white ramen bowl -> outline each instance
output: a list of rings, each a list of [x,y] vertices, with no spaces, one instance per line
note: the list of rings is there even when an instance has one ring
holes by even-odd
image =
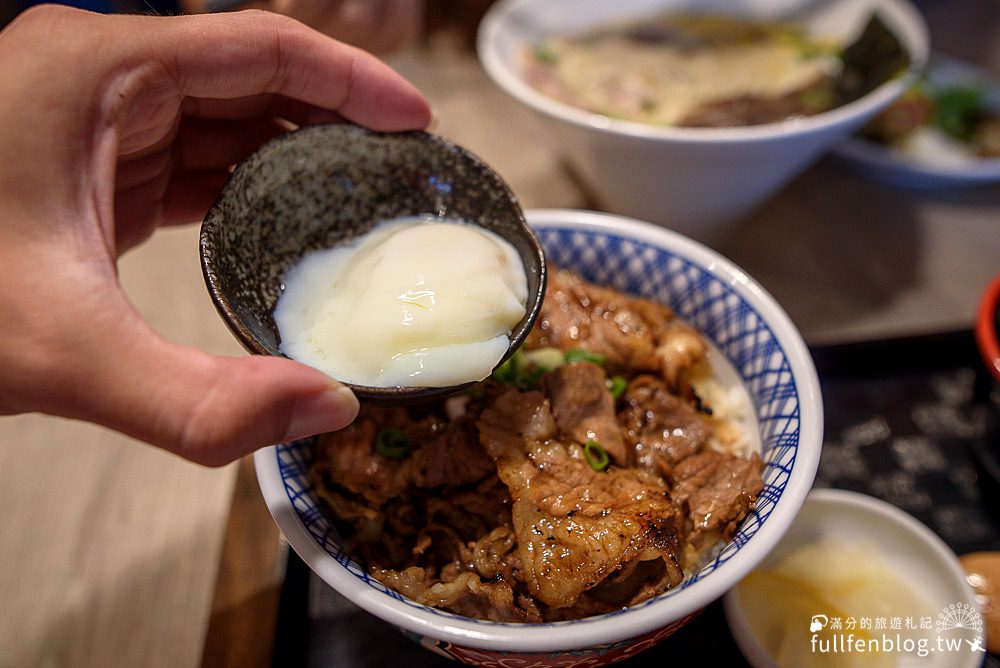
[[[502,0],[490,9],[478,31],[479,60],[495,83],[515,99],[539,113],[551,131],[554,143],[604,209],[661,224],[698,239],[710,240],[722,234],[726,226],[771,195],[831,147],[846,138],[894,100],[910,85],[928,58],[928,32],[921,15],[905,0],[834,0],[827,2],[696,0]],[[903,76],[887,81],[859,100],[817,115],[750,127],[694,128],[658,126],[610,118],[571,106],[537,90],[524,79],[523,55],[547,36],[580,34],[596,27],[667,12],[684,10],[733,14],[770,19],[788,19],[805,26],[811,33],[849,44],[875,10],[911,55],[911,66]]]
[[[586,656],[590,665],[603,665],[645,649],[682,626],[701,609],[731,588],[769,553],[790,526],[812,485],[821,450],[823,417],[820,389],[814,365],[804,342],[784,311],[760,285],[722,256],[696,242],[654,225],[617,216],[570,210],[534,210],[525,214],[545,247],[549,262],[580,272],[586,278],[667,304],[688,322],[699,328],[740,376],[753,404],[762,452],[764,487],[755,509],[715,559],[674,589],[634,607],[599,616],[557,623],[517,624],[475,620],[418,604],[374,580],[342,548],[342,542],[315,495],[307,472],[312,438],[265,448],[254,455],[262,495],[289,543],[319,577],[363,609],[396,626],[431,650],[477,665],[497,665],[500,656],[530,660],[530,665],[568,666]]]

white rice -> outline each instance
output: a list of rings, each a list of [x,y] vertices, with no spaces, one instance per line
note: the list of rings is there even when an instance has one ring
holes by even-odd
[[[753,453],[761,453],[759,434],[752,401],[735,369],[715,347],[710,345],[706,368],[693,375],[691,383],[704,405],[712,409],[712,421],[715,427],[714,433],[707,446],[716,451],[748,459]]]

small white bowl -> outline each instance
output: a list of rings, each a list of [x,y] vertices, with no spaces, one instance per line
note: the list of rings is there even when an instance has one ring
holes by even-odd
[[[512,97],[536,111],[550,122],[554,147],[560,148],[605,209],[661,224],[698,239],[710,239],[778,189],[836,143],[852,134],[905,90],[925,63],[928,53],[928,30],[919,12],[905,0],[838,0],[809,3],[767,0],[703,0],[696,4],[689,0],[503,0],[492,7],[480,25],[477,44],[480,61],[493,80]],[[665,127],[608,118],[565,104],[538,91],[523,79],[522,59],[526,49],[552,34],[576,34],[595,27],[655,14],[694,8],[698,11],[712,11],[773,19],[788,18],[806,26],[811,33],[849,42],[875,10],[911,55],[911,65],[906,75],[890,80],[856,101],[817,115],[758,126],[718,128]]]
[[[956,556],[939,537],[918,520],[887,502],[859,493],[833,489],[820,489],[810,493],[796,520],[779,545],[760,566],[764,567],[804,544],[831,538],[848,543],[866,540],[881,553],[899,578],[908,583],[930,604],[932,610],[944,614],[949,606],[969,606],[963,610],[979,611],[976,597]],[[748,624],[741,605],[739,589],[733,589],[724,598],[725,614],[734,638],[747,660],[756,668],[775,668],[775,661],[760,644]],[[981,665],[985,649],[975,650],[963,642],[960,651],[933,652],[922,660],[900,653],[901,666],[913,659],[920,667],[971,668]],[[931,642],[935,638],[936,628],[928,631]],[[808,626],[811,619],[802,619],[802,625]]]
[[[696,242],[656,226],[616,216],[571,210],[527,210],[526,219],[539,235],[549,261],[577,271],[589,279],[665,303],[701,330],[733,367],[747,389],[755,409],[762,450],[764,489],[753,512],[715,559],[676,588],[633,607],[603,615],[558,623],[518,624],[481,621],[421,605],[383,586],[352,560],[313,491],[308,472],[310,439],[269,447],[256,452],[255,465],[262,494],[288,542],[317,575],[362,609],[398,627],[430,650],[476,665],[599,666],[633,655],[673,633],[708,604],[721,596],[760,562],[786,533],[812,485],[822,445],[823,417],[819,381],[809,352],[786,313],[760,285],[722,256]]]
[[[856,136],[833,148],[832,155],[867,177],[893,185],[918,189],[936,189],[983,185],[1000,182],[1000,157],[969,157],[964,160],[942,162],[933,155],[914,155],[908,151]],[[935,54],[931,59],[923,76],[932,91],[961,86],[977,87],[983,90],[986,106],[996,114],[1000,114],[1000,79],[984,69],[957,59]]]

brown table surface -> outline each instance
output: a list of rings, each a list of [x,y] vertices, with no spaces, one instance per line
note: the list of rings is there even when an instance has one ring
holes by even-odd
[[[0,513],[5,539],[0,545],[0,599],[4,612],[0,626],[0,666],[171,666],[266,664],[282,562],[281,543],[260,502],[247,462],[219,469],[204,469],[94,426],[29,414],[0,420]],[[821,161],[744,221],[717,248],[757,278],[783,304],[810,344],[969,327],[982,288],[1000,268],[1000,186],[936,193],[907,191],[867,182],[837,165]],[[562,167],[536,117],[495,88],[457,38],[443,35],[390,61],[428,93],[437,115],[434,130],[470,148],[502,173],[527,207],[588,207],[588,197]],[[220,353],[241,354],[207,298],[198,266],[196,228],[165,230],[122,260],[121,279],[137,307],[168,337]],[[940,50],[981,63],[1000,75],[1000,5],[978,1],[934,2],[923,2]]]

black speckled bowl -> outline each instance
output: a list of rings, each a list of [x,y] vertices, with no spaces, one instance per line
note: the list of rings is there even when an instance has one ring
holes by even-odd
[[[207,287],[222,318],[247,350],[255,354],[283,355],[273,312],[283,288],[283,276],[309,250],[332,247],[364,233],[380,221],[408,215],[430,214],[445,219],[461,219],[483,226],[510,242],[518,251],[527,272],[529,298],[525,318],[512,330],[511,343],[504,360],[521,344],[539,314],[546,278],[544,255],[538,240],[526,224],[519,203],[503,180],[480,160],[467,151],[436,136],[421,132],[383,134],[346,124],[308,127],[272,140],[239,164],[202,224],[200,242],[201,260]],[[374,387],[350,385],[361,400],[383,404],[412,403],[448,395],[466,386],[436,387]]]

